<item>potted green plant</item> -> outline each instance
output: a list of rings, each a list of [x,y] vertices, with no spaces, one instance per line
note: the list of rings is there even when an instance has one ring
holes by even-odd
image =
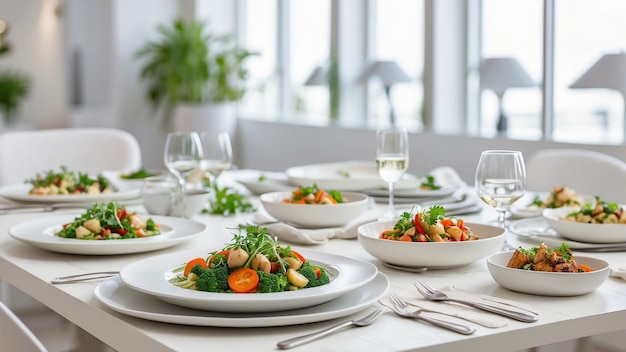
[[[22,73],[12,70],[0,70],[0,123],[8,125],[15,122],[16,118],[16,114],[20,104],[24,98],[28,95],[30,88],[30,78]],[[0,27],[0,56],[7,54],[10,50],[11,46],[4,38],[8,32],[8,26],[5,24]]]
[[[246,92],[245,81],[248,75],[248,71],[243,64],[246,59],[255,54],[234,44],[232,36],[211,34],[208,30],[206,22],[192,21],[177,19],[170,25],[158,25],[159,39],[149,42],[137,52],[138,57],[147,59],[141,71],[141,78],[148,82],[148,98],[154,107],[164,107],[166,121],[172,120],[173,128],[179,130],[201,130],[205,124],[181,120],[194,118],[206,120],[210,118],[208,110],[221,111],[216,118],[223,120],[234,119],[234,103],[242,98]]]

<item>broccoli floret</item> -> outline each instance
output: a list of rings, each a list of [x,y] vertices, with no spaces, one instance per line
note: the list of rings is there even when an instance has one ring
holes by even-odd
[[[302,267],[297,271],[304,276],[309,280],[305,288],[315,287],[327,284],[331,281],[330,280],[326,272],[323,268],[311,265],[308,261],[302,265]],[[320,276],[318,279],[315,268],[318,268],[320,271]]]
[[[276,273],[278,274],[270,273],[268,274],[262,271],[257,271],[259,278],[258,292],[260,293],[283,292],[289,283],[286,276],[284,274]]]
[[[199,277],[200,276],[204,273],[205,269],[200,265],[199,264],[195,266],[190,270],[190,273],[194,273],[195,274]]]
[[[318,286],[320,286],[325,285],[330,283],[330,279],[325,269],[320,267],[320,277],[318,280]]]
[[[227,267],[224,266],[213,269],[208,269],[204,271],[196,281],[196,288],[201,291],[216,292],[228,292],[229,290],[227,279],[229,274]]]

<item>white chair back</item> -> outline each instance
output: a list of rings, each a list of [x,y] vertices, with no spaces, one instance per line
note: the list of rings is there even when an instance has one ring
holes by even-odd
[[[5,304],[0,301],[0,350],[5,351],[35,352],[47,351],[47,350],[38,338],[33,333]]]
[[[66,166],[70,171],[97,174],[105,170],[135,170],[141,167],[141,152],[137,140],[129,133],[123,130],[103,128],[69,128],[67,129],[57,129],[5,132],[0,135],[0,186],[14,184],[19,184],[35,176],[36,173],[52,170],[59,170],[61,166]]]
[[[594,151],[579,149],[548,149],[536,153],[529,158],[526,163],[527,177],[527,187],[528,191],[550,192],[554,186],[567,186],[573,189],[580,195],[599,196],[605,201],[626,204],[626,162],[609,155]]]

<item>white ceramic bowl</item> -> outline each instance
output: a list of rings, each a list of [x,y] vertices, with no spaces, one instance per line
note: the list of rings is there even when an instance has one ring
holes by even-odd
[[[406,242],[386,240],[378,238],[382,231],[394,228],[396,221],[380,221],[362,225],[358,229],[358,240],[366,251],[383,262],[404,267],[426,267],[430,269],[442,269],[467,265],[477,260],[485,258],[501,249],[504,242],[504,230],[499,227],[487,225],[469,223],[465,224],[481,239],[471,241],[453,242]]]
[[[328,227],[342,226],[359,217],[367,210],[368,196],[364,194],[355,192],[342,192],[344,203],[330,205],[326,204],[292,204],[283,202],[284,199],[289,199],[292,195],[292,191],[282,192],[273,192],[262,194],[260,198],[262,205],[269,215],[280,221],[303,227],[317,228]]]
[[[549,296],[574,296],[586,294],[591,292],[597,288],[606,280],[609,275],[610,271],[608,263],[599,259],[574,255],[575,260],[579,264],[584,264],[589,266],[593,271],[589,272],[573,273],[549,272],[532,271],[512,268],[506,266],[513,253],[513,251],[497,253],[488,258],[487,263],[489,272],[495,281],[500,285],[510,290],[529,294]]]
[[[573,222],[561,220],[565,216],[570,213],[579,209],[575,207],[565,207],[554,209],[545,209],[542,214],[545,220],[551,228],[555,230],[561,237],[576,241],[590,243],[626,243],[626,224],[593,224]]]

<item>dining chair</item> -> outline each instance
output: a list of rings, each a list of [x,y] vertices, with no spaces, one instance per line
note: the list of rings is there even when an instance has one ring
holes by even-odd
[[[575,190],[578,194],[592,196],[599,196],[605,201],[626,204],[626,188],[620,186],[626,181],[626,162],[609,155],[594,151],[582,149],[545,149],[537,152],[530,157],[526,163],[527,183],[526,188],[530,191],[538,191],[549,192],[556,186],[567,186]],[[577,339],[573,348],[578,352],[592,351],[597,342],[602,340],[602,336],[593,336]]]
[[[0,349],[4,351],[8,351],[33,352],[37,351],[39,352],[48,351],[42,343],[14,312],[9,309],[4,303],[0,301],[0,340],[2,345]]]
[[[123,130],[106,128],[63,128],[57,129],[14,131],[0,133],[0,186],[22,184],[26,180],[32,178],[37,174],[52,170],[59,171],[61,166],[66,166],[71,172],[83,172],[92,175],[99,174],[106,170],[137,170],[142,167],[141,151],[137,140],[129,133]],[[9,307],[14,310],[24,307],[43,316],[48,313],[48,308],[4,282],[0,282],[0,299]],[[67,330],[67,336],[55,336],[61,339],[73,339],[76,346],[88,338],[80,336],[81,332],[76,325],[71,325]],[[56,330],[55,322],[50,324],[50,330]],[[93,350],[93,346],[89,346],[87,350]],[[47,339],[42,341],[47,344]]]
[[[626,204],[626,187],[621,187],[626,179],[626,162],[612,156],[595,151],[580,149],[545,149],[537,152],[530,157],[526,163],[527,183],[526,188],[530,191],[550,192],[555,186],[567,186],[573,189],[579,194],[591,196],[599,196],[605,201]]]
[[[0,134],[0,186],[23,183],[27,179],[34,177],[37,172],[43,172],[51,170],[59,170],[60,166],[66,166],[70,171],[94,174],[100,173],[105,170],[135,170],[141,167],[141,151],[138,143],[134,136],[124,130],[105,128],[63,128],[61,129],[52,129],[4,132]]]

